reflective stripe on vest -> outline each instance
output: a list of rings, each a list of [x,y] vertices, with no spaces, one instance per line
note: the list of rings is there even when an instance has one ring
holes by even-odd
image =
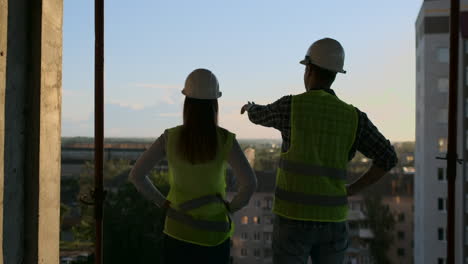
[[[209,231],[222,232],[228,232],[231,228],[231,219],[228,213],[229,222],[221,221],[213,221],[197,219],[193,218],[191,215],[184,213],[186,212],[203,206],[212,203],[224,203],[224,201],[220,195],[209,195],[190,200],[183,203],[179,206],[180,210],[176,210],[173,208],[169,208],[167,211],[167,217],[198,229]]]
[[[289,172],[298,174],[316,176],[322,176],[342,180],[346,180],[346,170],[339,169],[333,168],[329,168],[320,166],[312,165],[304,163],[292,161],[282,158],[280,158],[279,164],[279,168]]]
[[[207,204],[212,203],[224,203],[223,199],[218,195],[207,195],[201,197],[190,200],[183,203],[178,206],[180,210],[180,211],[185,212],[195,209]]]
[[[167,212],[167,217],[169,217],[175,220],[198,229],[209,231],[222,232],[228,232],[230,229],[230,223],[225,222],[221,222],[211,221],[205,220],[195,219],[191,216],[187,214],[182,213],[174,209],[170,208],[169,208]]]
[[[316,195],[293,192],[287,191],[276,186],[275,196],[280,199],[287,201],[306,205],[327,206],[338,206],[347,205],[347,196],[334,196]]]

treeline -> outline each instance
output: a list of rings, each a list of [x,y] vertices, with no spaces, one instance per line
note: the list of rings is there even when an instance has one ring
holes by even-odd
[[[148,263],[148,259],[153,263],[160,263],[161,256],[162,228],[163,230],[165,212],[153,204],[144,199],[142,195],[127,181],[130,165],[127,161],[117,160],[105,161],[104,172],[107,194],[104,206],[103,239],[104,263]],[[72,241],[61,241],[61,251],[90,251],[95,236],[93,207],[80,202],[78,200],[91,200],[90,193],[93,188],[93,167],[92,163],[87,163],[83,172],[78,179],[69,178],[62,180],[62,203],[61,210],[62,232],[71,232],[73,236]],[[148,176],[164,195],[169,191],[167,173],[154,170]],[[92,254],[89,258],[75,263],[94,263]],[[65,220],[76,217],[75,221],[68,221],[71,225]],[[72,211],[79,211],[77,215],[73,216]]]

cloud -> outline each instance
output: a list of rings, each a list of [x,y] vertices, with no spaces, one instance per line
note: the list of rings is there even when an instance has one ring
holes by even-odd
[[[140,88],[158,89],[177,90],[181,90],[183,86],[181,85],[162,84],[150,83],[133,83],[129,85],[139,88]]]
[[[180,92],[183,86],[181,85],[166,84],[150,83],[130,83],[125,86],[122,93],[121,91],[119,95],[114,95],[114,99],[117,98],[119,102],[124,103],[130,107],[137,109],[142,106],[146,108],[154,105],[161,104],[166,105],[164,104],[173,105],[182,102],[183,96]],[[128,93],[129,89],[133,91],[132,93]],[[122,92],[122,86],[120,89]]]
[[[84,90],[79,90],[63,89],[62,104],[62,120],[65,122],[69,122],[80,123],[84,122],[89,121],[93,113],[93,97],[92,93]]]
[[[114,137],[119,137],[119,135],[122,135],[123,130],[121,128],[115,127],[110,127],[112,128],[107,128],[105,131],[107,136]]]
[[[157,116],[166,117],[181,117],[182,115],[182,111],[180,112],[171,112],[165,113],[161,113]]]
[[[123,102],[118,100],[112,99],[106,100],[106,103],[117,105],[124,108],[128,108],[132,110],[139,111],[139,110],[143,110],[145,107],[143,104],[139,103],[133,103]]]
[[[172,105],[176,103],[176,100],[172,98],[172,95],[163,95],[160,100],[161,101],[168,104]]]
[[[112,93],[108,93],[107,96],[113,96],[105,100],[105,137],[155,137],[163,133],[164,129],[178,125],[181,123],[183,109],[182,104],[184,97],[178,89],[169,89],[163,89],[150,96],[146,93],[124,93],[120,94]],[[80,90],[66,90],[64,93],[64,109],[63,136],[93,136],[93,111],[94,111],[92,91]],[[241,100],[228,100],[222,97],[219,101],[220,105],[220,125],[236,134],[238,138],[279,138],[280,134],[277,130],[263,127],[252,124],[248,119],[247,115],[240,115],[240,107],[246,102]]]

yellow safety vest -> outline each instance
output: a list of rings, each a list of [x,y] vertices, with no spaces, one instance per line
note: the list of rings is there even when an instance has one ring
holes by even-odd
[[[178,152],[177,148],[181,130],[181,126],[168,129],[168,136],[166,148],[167,157],[169,168],[169,178],[170,190],[167,198],[171,203],[171,207],[167,212],[165,224],[164,233],[176,239],[195,244],[206,246],[212,246],[219,245],[232,235],[234,228],[224,203],[226,185],[225,180],[226,167],[228,156],[232,146],[235,135],[222,128],[218,128],[217,134],[218,142],[218,150],[215,159],[208,162],[193,165],[184,159]]]
[[[346,171],[349,152],[355,139],[358,121],[358,115],[356,109],[351,105],[347,104],[336,97],[322,90],[314,90],[292,97],[291,114],[291,145],[289,150],[281,155],[277,174],[275,196],[273,208],[273,212],[284,217],[299,220],[329,222],[340,222],[346,220],[348,211],[346,187]]]

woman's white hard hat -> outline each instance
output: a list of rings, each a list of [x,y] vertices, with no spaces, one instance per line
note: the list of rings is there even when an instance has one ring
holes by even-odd
[[[317,41],[312,44],[309,48],[306,55],[304,60],[300,61],[300,63],[305,65],[312,64],[327,70],[334,72],[347,73],[343,68],[344,64],[345,54],[344,50],[341,44],[336,40],[329,38],[325,38]]]
[[[181,93],[190,98],[203,99],[215,99],[220,98],[222,94],[219,90],[219,84],[217,79],[215,75],[210,71],[206,69],[196,69],[188,75],[187,79],[186,79],[184,88]]]

